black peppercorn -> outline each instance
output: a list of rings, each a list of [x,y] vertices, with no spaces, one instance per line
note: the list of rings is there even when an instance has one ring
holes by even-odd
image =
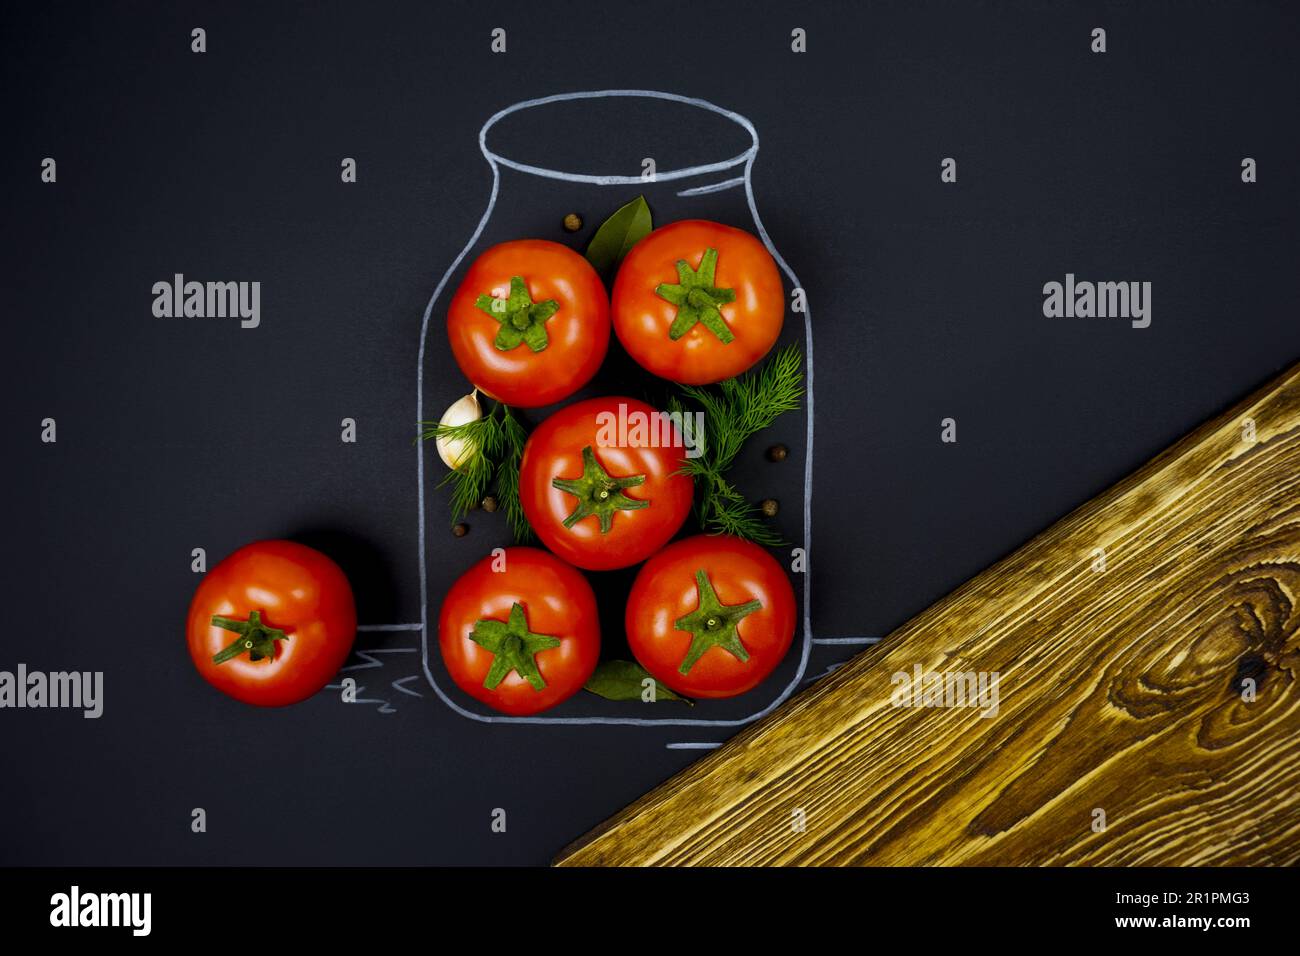
[[[773,462],[780,462],[785,460],[788,455],[788,448],[782,444],[775,444],[768,449],[766,454],[768,459]]]

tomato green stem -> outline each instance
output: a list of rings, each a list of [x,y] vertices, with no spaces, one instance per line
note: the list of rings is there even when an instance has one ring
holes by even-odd
[[[718,254],[715,248],[708,248],[704,253],[698,270],[692,270],[684,259],[676,263],[679,279],[679,284],[660,284],[655,291],[656,295],[677,307],[676,315],[669,329],[669,338],[674,341],[679,339],[698,323],[710,331],[725,345],[734,341],[734,335],[721,315],[720,308],[723,304],[734,302],[736,298],[735,289],[714,287],[715,272]]]
[[[481,619],[477,621],[469,636],[472,641],[494,654],[493,662],[482,685],[489,690],[495,689],[513,669],[539,692],[547,686],[537,667],[535,655],[542,650],[560,646],[561,641],[553,636],[537,634],[529,631],[524,608],[517,602],[513,604],[507,623],[492,619]]]
[[[250,661],[274,658],[275,652],[275,641],[289,640],[289,636],[282,630],[270,627],[262,623],[260,612],[255,610],[250,613],[247,621],[215,615],[211,618],[211,625],[237,633],[239,637],[212,658],[214,664],[221,664],[248,651]]]
[[[611,477],[596,459],[591,446],[585,446],[582,452],[584,466],[582,475],[576,479],[553,479],[552,486],[573,495],[579,500],[574,510],[563,522],[564,528],[572,528],[577,522],[590,515],[597,515],[602,535],[611,531],[614,512],[636,510],[648,507],[651,502],[647,499],[632,499],[622,493],[623,489],[642,485],[647,477],[643,474],[617,478]]]
[[[746,616],[762,608],[761,601],[752,600],[739,605],[728,606],[721,603],[705,571],[700,568],[695,575],[698,592],[698,609],[676,620],[673,627],[692,634],[692,641],[678,671],[686,675],[705,652],[715,646],[722,648],[742,662],[749,660],[749,654],[738,637],[737,625]]]
[[[538,303],[533,302],[524,279],[520,276],[513,276],[510,281],[510,292],[507,298],[498,298],[485,294],[478,295],[475,306],[501,324],[493,346],[498,350],[509,351],[524,342],[535,353],[543,351],[549,342],[545,324],[559,309],[558,301],[551,299]]]

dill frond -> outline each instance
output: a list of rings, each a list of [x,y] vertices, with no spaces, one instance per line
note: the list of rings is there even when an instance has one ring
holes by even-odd
[[[496,481],[498,497],[517,543],[526,543],[534,540],[534,533],[524,513],[519,492],[520,468],[527,432],[506,406],[502,406],[503,410],[503,437],[505,449],[497,469]]]
[[[786,543],[768,525],[761,512],[733,487],[725,476],[748,438],[770,426],[781,414],[798,409],[804,392],[801,352],[797,346],[788,346],[771,357],[762,367],[712,386],[680,386],[681,395],[698,405],[705,415],[702,455],[685,461],[678,471],[695,479],[699,496],[696,507],[697,518],[705,532],[734,534],[770,547]],[[670,411],[687,411],[676,395],[669,402]]]

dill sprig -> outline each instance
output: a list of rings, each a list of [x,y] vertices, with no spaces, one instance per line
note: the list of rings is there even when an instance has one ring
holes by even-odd
[[[705,532],[733,534],[772,548],[786,543],[768,524],[759,509],[747,500],[726,476],[748,437],[770,426],[781,414],[798,409],[804,392],[801,351],[793,345],[776,352],[761,368],[708,387],[681,386],[681,393],[704,411],[704,431],[700,456],[686,459],[681,472],[695,478],[698,494],[696,516]],[[670,411],[686,412],[683,403],[674,396],[669,403]]]
[[[521,460],[528,433],[507,406],[501,405],[503,412],[502,438],[505,451],[497,467],[496,484],[499,499],[516,542],[525,543],[534,539],[532,528],[524,514],[519,493]]]
[[[533,533],[523,513],[519,497],[519,466],[527,434],[522,424],[504,404],[497,403],[478,420],[447,426],[439,422],[420,422],[420,440],[446,439],[465,442],[466,451],[457,468],[450,470],[437,487],[450,486],[451,524],[456,524],[479,506],[495,482],[497,497],[516,540],[522,543],[532,539]]]

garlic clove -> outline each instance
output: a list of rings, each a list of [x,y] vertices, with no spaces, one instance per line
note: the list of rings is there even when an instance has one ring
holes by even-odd
[[[470,460],[477,452],[474,442],[468,439],[442,436],[436,439],[436,444],[439,455],[448,468],[455,470]],[[448,407],[440,419],[439,424],[445,427],[468,424],[482,419],[482,409],[476,391],[459,399]]]

